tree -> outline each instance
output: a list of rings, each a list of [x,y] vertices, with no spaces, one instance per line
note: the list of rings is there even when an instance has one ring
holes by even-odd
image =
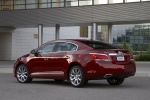
[[[150,44],[148,44],[148,47],[146,53],[150,55]]]
[[[124,49],[128,49],[126,50],[132,51],[133,50],[131,46],[126,44],[127,43],[123,42],[122,47]]]
[[[136,51],[142,51],[142,47],[139,43],[136,48]]]

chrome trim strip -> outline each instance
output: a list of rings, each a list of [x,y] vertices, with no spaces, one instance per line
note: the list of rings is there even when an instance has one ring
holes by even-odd
[[[110,56],[114,56],[118,54],[116,53],[109,53]]]
[[[109,53],[109,56],[117,56],[119,54],[117,53]],[[125,53],[122,54],[125,55],[129,55],[131,54]]]
[[[29,75],[34,76],[64,76],[64,72],[62,71],[51,71],[47,72],[38,72],[32,73]]]

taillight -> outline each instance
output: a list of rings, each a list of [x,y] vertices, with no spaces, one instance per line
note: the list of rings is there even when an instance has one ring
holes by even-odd
[[[133,61],[134,57],[133,54],[130,54],[130,59],[132,59]]]
[[[109,59],[107,55],[103,54],[91,54],[93,53],[90,54],[93,59],[97,59],[107,61],[109,61]]]

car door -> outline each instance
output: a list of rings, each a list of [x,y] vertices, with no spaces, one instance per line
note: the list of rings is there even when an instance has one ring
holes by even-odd
[[[58,71],[59,73],[58,74],[66,73],[66,72],[68,68],[70,62],[71,64],[72,58],[72,53],[76,50],[77,46],[70,43],[64,42],[58,42],[53,54],[50,56],[54,58],[53,61],[53,65],[55,65],[53,68],[54,71]]]
[[[32,75],[45,75],[46,76],[49,72],[50,74],[50,72],[53,68],[52,69],[53,65],[51,58],[51,54],[53,53],[54,48],[56,44],[57,43],[48,43],[42,46],[36,51],[38,53],[36,54],[35,54],[31,61],[32,63]]]

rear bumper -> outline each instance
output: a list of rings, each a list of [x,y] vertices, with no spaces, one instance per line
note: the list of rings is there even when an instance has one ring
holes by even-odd
[[[130,61],[129,63],[124,65],[114,64],[109,61],[95,61],[95,64],[92,64],[95,66],[92,66],[90,70],[87,70],[87,77],[85,78],[90,79],[98,79],[103,78],[101,79],[105,78],[114,77],[122,78],[126,78],[132,76],[134,76],[136,72],[136,66],[134,61]]]

